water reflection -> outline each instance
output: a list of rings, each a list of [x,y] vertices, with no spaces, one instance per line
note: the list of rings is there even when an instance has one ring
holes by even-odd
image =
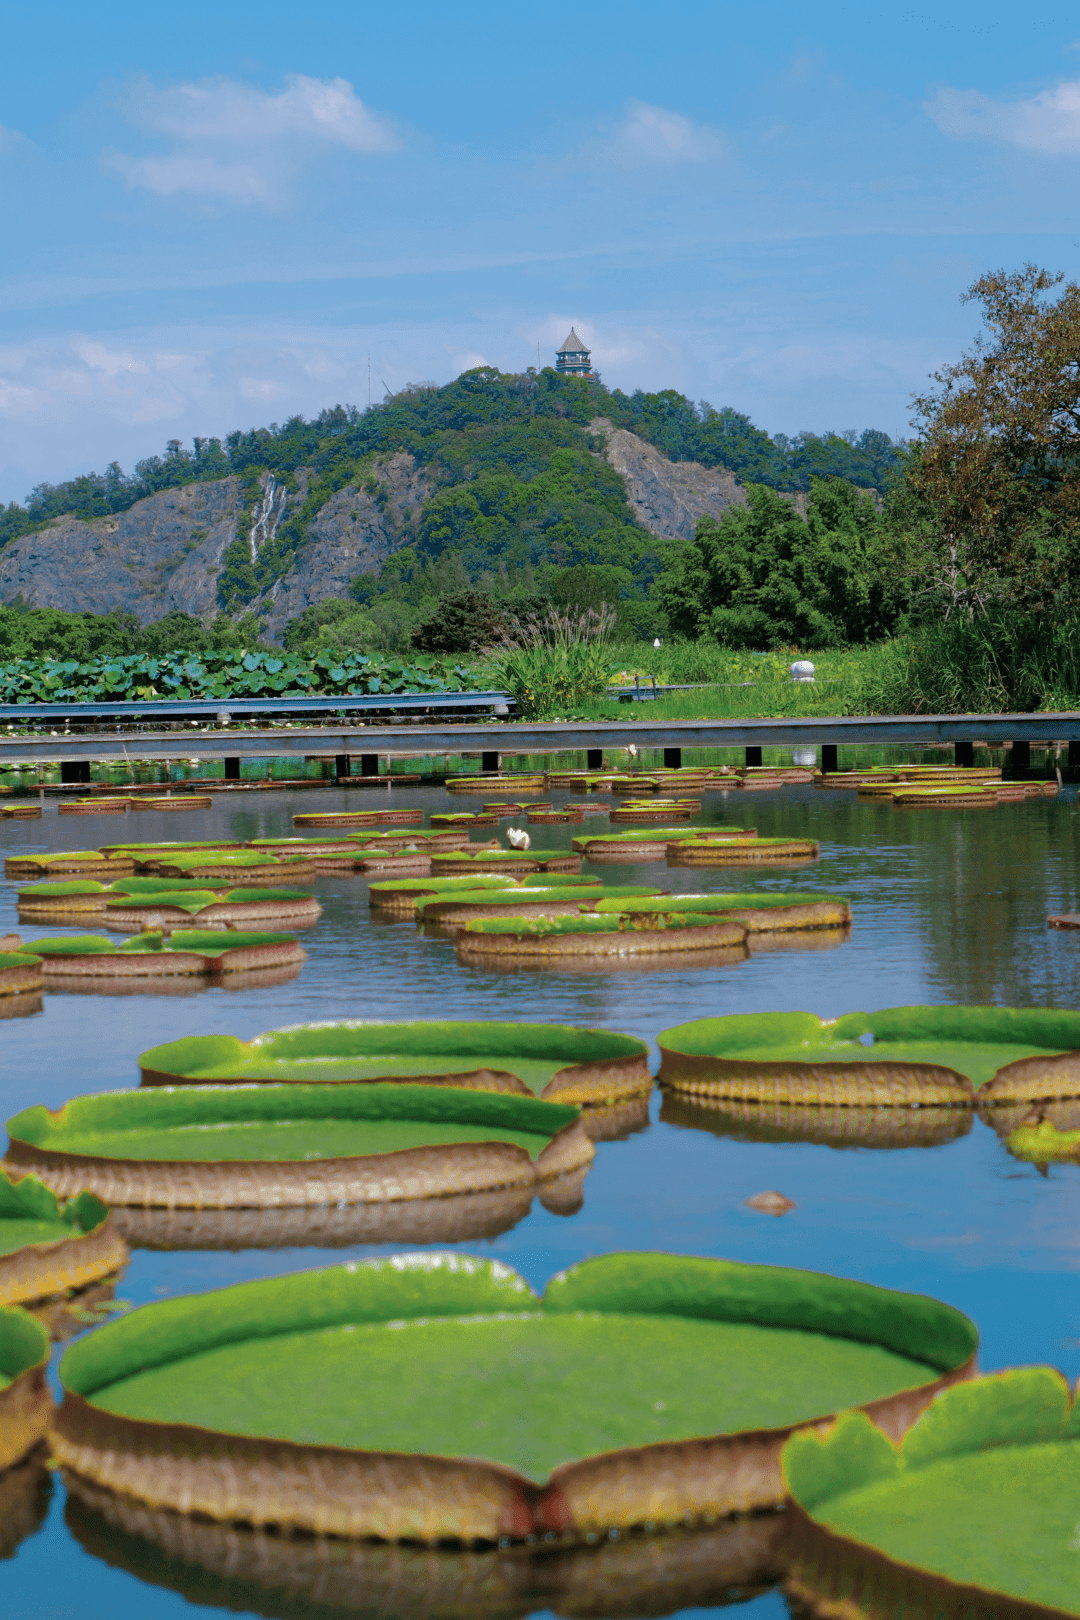
[[[534,1196],[551,1214],[572,1215],[583,1206],[584,1170],[551,1179],[541,1185],[440,1198],[410,1199],[393,1203],[266,1209],[181,1209],[116,1207],[112,1218],[130,1248],[168,1251],[269,1249],[303,1247],[335,1249],[364,1245],[417,1245],[455,1243],[495,1237],[512,1229],[532,1211]]]
[[[40,1530],[47,1516],[52,1494],[52,1471],[48,1466],[46,1449],[41,1445],[18,1465],[0,1473],[0,1559],[11,1559],[23,1541]]]
[[[803,1142],[838,1148],[908,1149],[933,1147],[957,1140],[971,1131],[975,1113],[969,1108],[922,1108],[821,1106],[698,1099],[691,1101],[675,1093],[664,1091],[660,1111],[660,1121],[681,1128],[707,1131],[717,1136],[752,1142],[788,1143]]]
[[[65,1478],[69,1493],[65,1518],[71,1532],[87,1552],[153,1586],[168,1588],[195,1604],[253,1613],[269,1620],[299,1620],[306,1616],[360,1620],[520,1620],[540,1609],[570,1620],[664,1616],[686,1609],[714,1608],[741,1602],[775,1584],[784,1574],[785,1515],[771,1514],[725,1523],[707,1529],[652,1536],[628,1536],[591,1547],[521,1547],[475,1551],[278,1536],[249,1529],[199,1522],[125,1502],[74,1478]]]

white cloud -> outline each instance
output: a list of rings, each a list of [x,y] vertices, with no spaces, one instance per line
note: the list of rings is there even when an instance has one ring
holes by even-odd
[[[932,100],[924,104],[924,109],[945,134],[960,139],[976,139],[1000,141],[1049,156],[1080,156],[1080,81],[1068,81],[1046,90],[1030,99],[1005,102],[998,101],[977,91],[963,91],[945,87]]]
[[[391,126],[366,107],[345,79],[322,80],[289,74],[284,89],[274,95],[224,78],[161,88],[142,77],[130,87],[121,105],[127,116],[141,128],[172,138],[176,148],[170,153],[134,156],[108,148],[102,154],[103,167],[122,174],[130,186],[170,198],[182,193],[219,201],[268,205],[282,200],[287,183],[300,163],[334,147],[356,154],[389,153],[401,145]]]
[[[606,143],[609,154],[627,163],[665,165],[716,161],[724,154],[724,142],[719,132],[709,127],[696,125],[684,115],[632,99],[628,104],[625,118]]]

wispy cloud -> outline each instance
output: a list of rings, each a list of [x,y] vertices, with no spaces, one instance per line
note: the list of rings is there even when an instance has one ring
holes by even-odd
[[[162,88],[143,77],[130,86],[121,106],[129,119],[143,129],[173,138],[174,151],[136,156],[108,148],[102,154],[103,166],[123,175],[130,187],[145,189],[162,196],[189,195],[244,204],[270,204],[282,200],[290,179],[302,162],[334,148],[365,155],[389,153],[401,146],[395,131],[356,96],[353,86],[344,79],[320,80],[301,75],[288,75],[283,90],[273,94],[223,78]]]
[[[33,145],[29,138],[19,131],[0,124],[0,155],[16,155],[28,153],[32,149]]]
[[[591,153],[631,165],[665,165],[714,162],[724,155],[724,142],[720,132],[707,126],[698,125],[682,114],[636,100],[628,102],[625,117],[606,140],[592,144]]]
[[[1066,81],[1026,100],[998,101],[978,91],[963,91],[945,87],[932,100],[924,104],[924,109],[945,134],[959,139],[999,141],[1048,156],[1080,156],[1080,81]]]

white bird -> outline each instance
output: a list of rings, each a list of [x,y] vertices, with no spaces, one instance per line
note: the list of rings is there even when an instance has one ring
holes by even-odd
[[[529,833],[523,829],[510,828],[507,832],[507,839],[512,848],[527,851],[531,845],[531,839]]]

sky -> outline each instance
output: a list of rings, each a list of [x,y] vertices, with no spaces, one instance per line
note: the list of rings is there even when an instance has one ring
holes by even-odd
[[[370,399],[376,400],[410,382],[446,382],[473,365],[546,365],[573,322],[606,383],[627,390],[669,388],[747,413],[770,433],[880,428],[896,437],[910,432],[912,394],[973,341],[979,310],[960,297],[981,272],[1033,261],[1074,278],[1080,265],[1080,12],[1053,4],[1019,9],[990,0],[911,7],[702,0],[431,4],[186,2],[182,7],[8,3],[0,37],[0,501],[21,500],[34,485],[160,452],[168,440],[217,435]]]

